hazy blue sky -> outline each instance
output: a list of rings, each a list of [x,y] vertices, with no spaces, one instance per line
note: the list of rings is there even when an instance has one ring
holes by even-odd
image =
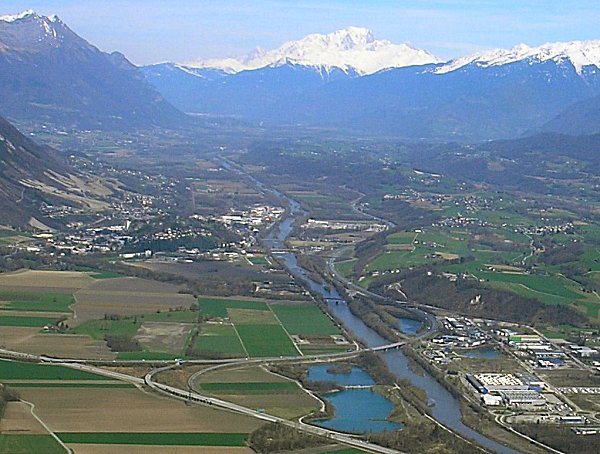
[[[519,43],[538,45],[546,42],[582,39],[600,39],[600,2],[596,0],[420,0],[374,0],[366,1],[344,0],[252,1],[230,0],[224,1],[182,0],[1,0],[0,14],[16,13],[30,8],[42,14],[56,14],[76,32],[105,51],[120,50],[134,63],[143,64],[164,61],[182,62],[200,58],[233,56],[246,53],[256,47],[273,48],[288,40],[297,39],[314,32],[325,33],[351,25],[369,27],[376,37],[397,42],[408,42],[417,47],[424,48],[443,58],[459,56],[484,48],[512,46]]]

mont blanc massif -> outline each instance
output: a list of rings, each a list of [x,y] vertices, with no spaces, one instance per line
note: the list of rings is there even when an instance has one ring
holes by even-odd
[[[600,450],[600,39],[486,50],[448,60],[409,44],[380,39],[368,28],[351,26],[326,34],[311,34],[268,51],[259,47],[244,56],[135,65],[121,52],[107,53],[72,30],[58,15],[45,16],[30,11],[0,16],[0,452],[13,453],[323,453],[592,453]],[[103,24],[103,33],[120,37],[110,10],[91,21]],[[130,36],[154,36],[140,16],[132,18]],[[185,15],[196,11],[184,0]]]

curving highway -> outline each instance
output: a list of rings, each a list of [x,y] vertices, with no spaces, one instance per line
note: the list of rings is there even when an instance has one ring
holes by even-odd
[[[307,424],[302,421],[292,421],[233,403],[216,398],[203,395],[196,390],[194,385],[195,379],[198,375],[219,368],[239,364],[247,364],[247,361],[239,361],[239,362],[227,365],[218,365],[198,372],[192,375],[188,381],[191,390],[187,391],[178,388],[156,382],[153,378],[158,373],[171,369],[177,366],[167,366],[153,370],[146,375],[144,379],[146,385],[159,392],[179,399],[216,407],[266,421],[283,425],[314,435],[322,437],[373,453],[393,454],[400,453],[399,451],[373,444],[355,436]]]

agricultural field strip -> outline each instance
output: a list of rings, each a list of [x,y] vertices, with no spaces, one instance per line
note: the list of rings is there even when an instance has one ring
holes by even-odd
[[[0,362],[0,380],[30,380],[32,376],[36,376],[36,380],[61,381],[65,380],[72,381],[80,381],[82,380],[95,382],[110,380],[104,376],[82,370],[78,370],[60,365],[40,363],[28,363],[2,359]],[[33,355],[25,355],[26,358],[40,361],[40,357]],[[14,352],[1,351],[10,354]]]
[[[282,323],[291,334],[300,336],[305,335],[319,335],[328,336],[341,334],[340,330],[326,313],[314,303],[306,304],[301,303],[287,304],[272,303],[270,306]]]
[[[304,356],[302,352],[294,341],[292,337],[284,325],[276,314],[273,310],[271,306],[272,305],[267,304],[268,308],[280,325],[292,343],[297,352],[302,356]]]
[[[235,324],[232,323],[231,326],[232,326],[235,333],[240,342],[241,345],[247,357],[251,356],[250,355],[239,333],[235,325]]]
[[[36,327],[41,328],[47,325],[49,325],[58,320],[60,317],[55,315],[54,317],[26,316],[8,315],[0,315],[0,326],[27,327]]]
[[[49,382],[15,382],[3,381],[3,383],[13,388],[104,388],[109,389],[130,388],[134,386],[134,385],[121,382],[111,383],[87,383],[81,382],[75,383],[59,381]]]
[[[221,393],[227,393],[232,391],[241,392],[273,392],[285,390],[294,390],[299,388],[295,382],[277,382],[273,383],[267,382],[250,382],[228,383],[210,382],[212,383],[201,383],[200,386],[205,391]]]
[[[228,354],[249,357],[239,335],[235,330],[233,324],[212,323],[208,322],[200,326],[200,334],[197,338],[194,349],[198,351],[213,351]]]
[[[91,444],[118,444],[141,445],[180,446],[219,446],[244,447],[247,434],[241,433],[193,433],[186,432],[180,433],[170,432],[166,433],[150,432],[57,432],[56,434],[64,443]]]
[[[277,314],[273,308],[273,304],[266,301],[238,300],[233,300],[214,298],[199,298],[202,312],[222,317],[229,313],[230,308],[242,314],[245,310],[268,311],[290,340],[295,349],[300,355],[304,354],[299,347],[294,341],[292,336],[286,325]],[[241,325],[239,328],[235,322],[232,325],[239,340],[247,356],[251,356],[248,344],[248,333],[240,334]],[[318,306],[315,306],[319,312],[323,317],[327,317]],[[202,309],[202,303],[209,304],[208,308]],[[243,331],[248,331],[244,327]],[[338,331],[336,328],[336,335]],[[298,307],[302,307],[300,304]]]
[[[40,434],[0,434],[0,452],[4,453],[19,454],[41,453],[46,454],[65,454],[65,448],[50,435]]]

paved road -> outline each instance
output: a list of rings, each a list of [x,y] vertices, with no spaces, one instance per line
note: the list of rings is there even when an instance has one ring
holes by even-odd
[[[168,365],[153,370],[146,375],[144,379],[119,372],[107,370],[97,366],[97,360],[73,359],[60,359],[0,349],[0,356],[16,360],[46,362],[101,375],[131,383],[138,386],[146,385],[157,391],[179,399],[192,401],[221,408],[254,417],[266,421],[279,423],[309,433],[371,452],[387,454],[398,453],[398,451],[373,444],[351,435],[346,434],[310,425],[300,421],[291,421],[261,412],[229,402],[199,394],[197,391],[192,391],[196,373],[189,380],[190,387],[188,391],[159,383],[153,380],[153,376],[163,371],[179,366],[180,362],[174,364],[171,360]],[[333,361],[354,356],[365,351],[381,351],[402,346],[405,342],[397,342],[373,348],[355,350],[348,352],[333,354],[249,359],[245,358],[216,362],[197,360],[188,361],[184,363],[199,364],[215,364],[210,368],[206,369],[201,372],[234,365],[245,365],[255,363],[298,361],[321,361],[328,360]],[[149,364],[142,361],[135,361],[136,364]]]
[[[363,352],[376,351],[385,351],[403,346],[406,343],[402,341],[371,348],[359,348],[344,352],[296,356],[287,356],[252,358],[247,357],[212,360],[208,359],[184,360],[108,360],[77,358],[62,358],[52,357],[45,355],[35,355],[4,349],[0,349],[0,357],[5,357],[11,359],[21,359],[26,361],[43,362],[62,364],[68,363],[73,364],[106,365],[106,366],[127,365],[135,366],[144,365],[167,365],[175,363],[173,362],[191,364],[229,364],[241,361],[254,362],[270,362],[304,360],[336,360],[352,358]]]

